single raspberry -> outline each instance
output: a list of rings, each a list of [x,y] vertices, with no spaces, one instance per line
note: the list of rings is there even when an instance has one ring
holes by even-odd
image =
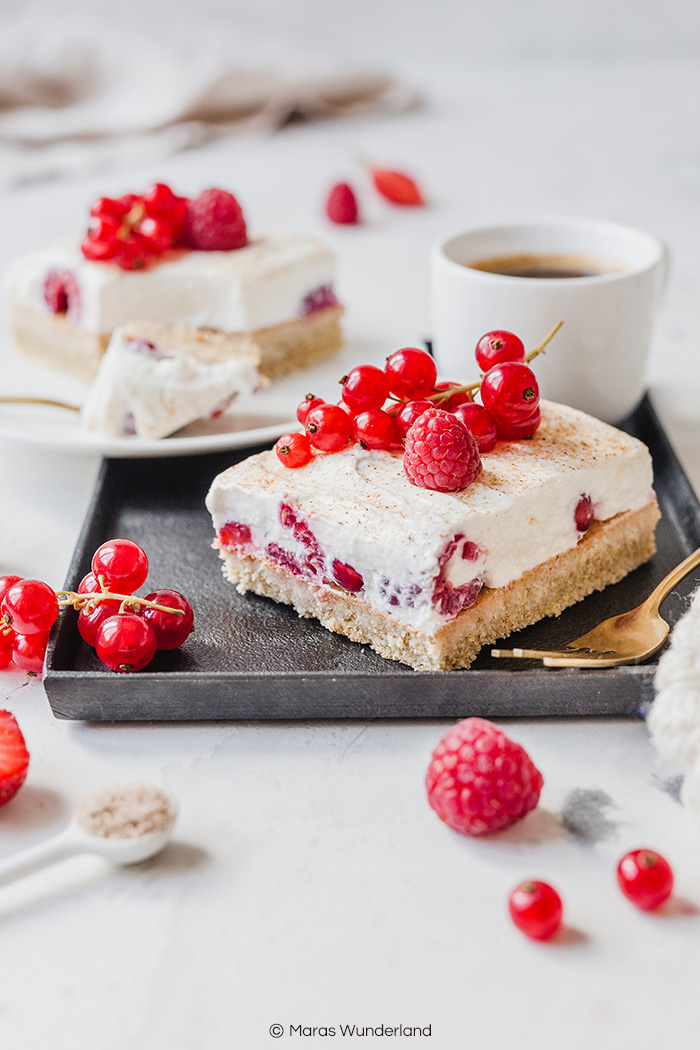
[[[188,202],[187,211],[187,245],[195,250],[223,251],[242,248],[248,243],[246,225],[240,205],[233,195],[222,189],[211,188],[204,191],[196,198]]]
[[[22,733],[13,714],[3,709],[0,713],[0,807],[11,800],[25,781],[29,763],[29,753]]]
[[[429,804],[443,821],[456,831],[471,835],[478,835],[504,828],[525,815],[537,805],[544,779],[523,748],[511,740],[494,724],[479,718],[468,718],[450,729],[435,749],[427,772],[426,783]]]
[[[326,213],[331,222],[342,225],[347,224],[357,224],[359,220],[359,212],[357,200],[354,191],[348,183],[338,183],[332,187],[328,196],[325,207]]]
[[[476,440],[471,433],[454,414],[435,408],[431,408],[422,413],[409,429],[406,438],[404,458],[404,469],[411,482],[416,486],[444,492],[453,492],[463,490],[477,478],[483,469]]]

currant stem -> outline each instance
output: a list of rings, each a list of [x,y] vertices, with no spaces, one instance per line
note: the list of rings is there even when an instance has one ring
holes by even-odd
[[[530,361],[535,357],[541,353],[543,353],[546,346],[563,325],[564,321],[559,321],[544,339],[525,356],[525,363],[529,365]]]
[[[74,592],[58,591],[57,595],[59,607],[71,607],[80,610],[99,603],[105,600],[120,601],[120,613],[132,606],[151,608],[171,614],[184,615],[184,610],[165,606],[133,595],[125,595],[106,591],[81,594]]]

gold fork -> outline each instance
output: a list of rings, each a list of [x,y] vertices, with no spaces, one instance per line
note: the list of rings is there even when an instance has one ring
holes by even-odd
[[[656,653],[667,638],[670,628],[659,612],[660,605],[675,587],[686,575],[700,564],[700,547],[685,559],[664,578],[641,605],[627,612],[607,619],[585,635],[571,641],[561,650],[505,649],[491,649],[491,656],[502,658],[541,659],[545,666],[554,667],[603,668],[642,662]]]

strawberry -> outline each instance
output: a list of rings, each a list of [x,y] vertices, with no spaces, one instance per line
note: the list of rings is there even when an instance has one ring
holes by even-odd
[[[29,755],[23,735],[14,716],[8,711],[0,709],[0,806],[10,801],[21,787],[26,777],[29,763]]]
[[[403,206],[421,206],[425,204],[424,197],[416,182],[406,174],[397,171],[386,169],[370,168],[370,174],[377,190],[383,197],[392,203]]]
[[[335,224],[357,224],[359,220],[359,212],[357,200],[354,191],[348,183],[337,183],[330,191],[326,203],[326,213],[331,222]]]

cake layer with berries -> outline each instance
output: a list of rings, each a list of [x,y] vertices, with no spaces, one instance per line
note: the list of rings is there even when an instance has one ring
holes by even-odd
[[[11,324],[17,345],[28,356],[92,382],[114,329],[132,321],[146,320],[218,331],[228,342],[226,353],[232,358],[238,354],[243,334],[255,340],[259,351],[261,371],[270,379],[307,366],[336,352],[342,344],[340,321],[342,310],[333,290],[335,263],[330,251],[311,238],[288,232],[269,232],[253,238],[243,247],[226,251],[171,248],[141,268],[126,269],[112,260],[96,261],[85,258],[80,242],[71,240],[26,253],[14,262],[8,275],[7,294]]]
[[[481,648],[547,616],[556,615],[591,592],[615,582],[652,556],[657,510],[649,452],[641,442],[574,409],[542,401],[540,426],[529,441],[499,441],[491,452],[482,455],[482,471],[463,491],[437,491],[412,484],[404,470],[403,453],[350,447],[333,454],[315,453],[304,466],[290,471],[273,451],[259,454],[233,466],[215,479],[207,499],[226,576],[243,593],[250,591],[293,605],[301,616],[314,616],[326,627],[417,669],[438,670],[469,666]]]
[[[223,413],[237,396],[251,396],[266,381],[258,372],[259,350],[248,337],[241,337],[240,346],[235,357],[229,355],[229,340],[217,333],[176,325],[170,326],[152,322],[139,322],[116,329],[81,412],[81,425],[86,433],[107,437],[137,437],[150,440],[164,438],[196,420],[212,418]]]

